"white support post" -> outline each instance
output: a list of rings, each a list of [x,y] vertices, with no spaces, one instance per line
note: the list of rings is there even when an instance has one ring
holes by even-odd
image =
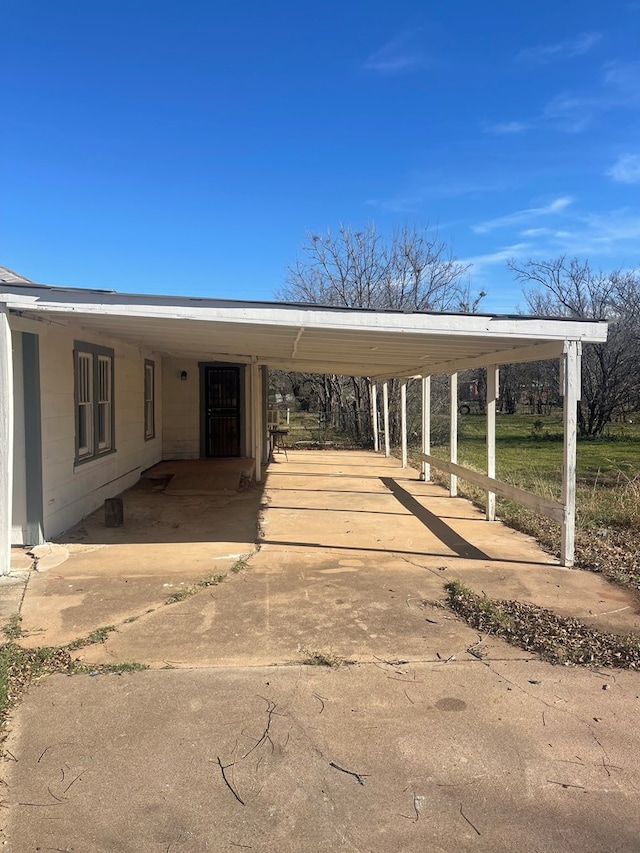
[[[402,468],[406,468],[408,463],[407,436],[407,380],[403,379],[401,383],[401,436]]]
[[[487,477],[496,478],[496,403],[499,392],[499,368],[495,365],[489,365],[486,370],[486,435]],[[486,491],[486,521],[495,521],[495,505],[496,497],[495,492]]]
[[[13,356],[11,330],[9,325],[8,312],[4,306],[0,306],[0,575],[9,575],[11,568],[12,500],[13,496],[13,432],[14,428],[13,367]]]
[[[260,377],[260,369],[256,360],[253,360],[250,366],[250,376],[251,392],[250,397],[252,410],[251,414],[253,447],[253,452],[255,460],[255,478],[257,483],[262,482],[262,397]]]
[[[431,424],[431,376],[424,376],[422,379],[422,453],[430,456],[431,450],[430,444]],[[421,466],[421,479],[428,482],[431,478],[431,467],[429,463],[422,461]]]
[[[561,553],[561,564],[566,567],[572,567],[574,563],[575,547],[576,474],[577,440],[577,405],[580,398],[581,374],[581,343],[568,340],[565,344],[565,352],[561,361],[561,374],[563,378],[564,394],[563,410],[564,430],[563,478],[562,487],[562,502],[564,506],[564,520],[562,526]]]
[[[390,448],[389,425],[389,406],[388,387],[388,383],[386,380],[383,384],[383,415],[384,429],[385,451],[385,457],[390,457]]]
[[[451,373],[450,380],[450,461],[457,464],[457,440],[458,418],[458,373]],[[458,479],[456,474],[450,474],[450,496],[453,497],[457,496],[457,491]]]
[[[380,451],[379,442],[378,419],[377,387],[376,382],[371,385],[372,420],[372,424],[374,448],[375,453]]]

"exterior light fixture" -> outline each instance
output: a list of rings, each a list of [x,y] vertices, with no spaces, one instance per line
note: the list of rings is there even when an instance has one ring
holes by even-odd
[[[183,370],[180,375],[180,378],[183,382],[187,380],[187,371],[185,370]]]

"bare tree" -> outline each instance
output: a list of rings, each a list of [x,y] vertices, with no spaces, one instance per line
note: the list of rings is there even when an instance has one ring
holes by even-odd
[[[472,294],[468,276],[469,266],[457,261],[444,241],[430,228],[406,227],[396,230],[388,237],[381,235],[372,222],[359,231],[341,224],[337,232],[308,233],[302,246],[301,257],[288,269],[285,284],[277,294],[279,300],[381,310],[474,312],[485,293]],[[317,377],[306,375],[303,387],[311,389],[327,417],[334,417],[337,410],[349,409],[352,437],[359,442],[369,440],[370,386],[368,380],[352,377]],[[390,432],[393,441],[399,434],[400,425],[399,412],[400,385],[396,382],[390,382]]]
[[[616,270],[608,273],[593,270],[588,262],[562,256],[552,261],[529,261],[521,265],[511,260],[508,265],[522,285],[529,309],[538,314],[610,321],[609,334],[607,343],[587,346],[583,355],[583,379],[582,398],[578,411],[579,430],[582,436],[598,436],[616,415],[638,402],[640,381],[640,345],[638,312],[640,297],[640,272]]]
[[[407,227],[394,231],[388,239],[381,236],[372,222],[359,231],[340,225],[337,235],[330,231],[323,234],[308,233],[302,247],[302,257],[292,266],[288,268],[285,285],[276,295],[281,300],[348,307],[423,311],[474,311],[485,294],[472,295],[467,274],[470,266],[458,262],[436,232],[432,233],[428,228]]]

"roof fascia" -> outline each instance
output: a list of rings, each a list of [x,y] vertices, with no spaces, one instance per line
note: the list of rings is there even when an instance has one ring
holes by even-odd
[[[406,334],[427,334],[435,336],[512,337],[540,340],[559,340],[574,339],[586,342],[605,342],[607,333],[607,321],[553,320],[504,316],[397,313],[360,311],[356,309],[337,309],[306,306],[279,305],[272,303],[213,302],[209,300],[178,299],[168,302],[157,297],[134,296],[122,294],[73,291],[74,301],[58,298],[71,292],[24,286],[14,288],[3,286],[0,299],[9,309],[37,314],[53,314],[119,316],[189,320],[313,328],[354,331],[402,332]]]

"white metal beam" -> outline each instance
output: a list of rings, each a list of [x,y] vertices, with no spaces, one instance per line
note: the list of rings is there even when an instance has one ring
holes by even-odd
[[[416,378],[427,370],[431,375],[442,374],[485,366],[489,357],[492,363],[497,365],[515,363],[524,363],[541,360],[556,359],[563,353],[564,341],[555,340],[551,342],[546,341],[535,345],[503,349],[499,348],[476,356],[464,356],[446,361],[437,361],[425,358],[421,364],[415,364],[405,367],[404,371],[400,368],[393,372],[376,374],[372,377],[379,380],[397,377],[402,375],[412,378]]]
[[[407,434],[407,383],[405,379],[401,384],[401,442],[402,468],[406,468],[408,463]]]
[[[486,370],[486,442],[487,464],[487,476],[495,479],[496,469],[496,402],[498,395],[499,369],[496,365],[489,365]],[[486,520],[495,521],[495,492],[488,490],[486,494]]]
[[[383,417],[384,429],[385,451],[385,457],[390,457],[390,448],[389,425],[389,407],[388,382],[383,382]]]
[[[14,398],[13,393],[13,354],[11,330],[9,326],[8,312],[4,306],[0,305],[0,575],[8,575],[11,569],[11,542],[12,520],[13,482]]]
[[[450,377],[450,463],[457,463],[457,442],[458,420],[458,374],[454,372]],[[457,496],[457,475],[452,471],[450,474],[450,488],[449,490],[451,498]]]
[[[422,453],[429,455],[431,451],[430,445],[431,429],[431,376],[424,376],[422,379]],[[423,459],[421,463],[421,478],[426,481],[430,481],[431,477],[431,467],[429,463]]]
[[[483,474],[455,463],[429,455],[426,460],[435,468],[457,476],[486,490],[490,490],[512,501],[527,507],[535,512],[546,516],[561,523],[564,516],[564,507],[560,502],[544,498],[515,486],[498,480],[492,479]]]
[[[576,478],[577,436],[577,405],[580,398],[581,372],[581,344],[569,340],[565,346],[565,352],[561,364],[561,373],[564,378],[564,400],[563,404],[564,438],[562,501],[564,508],[564,516],[562,526],[561,551],[561,562],[563,566],[570,567],[574,565],[575,547]]]
[[[262,396],[260,377],[260,371],[258,363],[253,361],[250,367],[251,401],[251,411],[253,447],[253,453],[255,461],[255,478],[258,483],[262,481]]]
[[[372,419],[372,424],[374,447],[375,452],[379,452],[379,442],[378,419],[377,383],[372,383],[371,388]]]

